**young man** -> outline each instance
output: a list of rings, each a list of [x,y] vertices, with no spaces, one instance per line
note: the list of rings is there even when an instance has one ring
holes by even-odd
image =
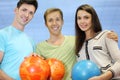
[[[65,67],[65,74],[63,80],[71,80],[71,71],[73,66],[76,62],[76,59],[74,47],[74,43],[75,41],[73,36],[65,36],[63,35],[61,30],[62,30],[63,25],[64,21],[63,19],[63,15],[62,11],[58,8],[50,8],[48,9],[47,9],[44,15],[45,24],[47,27],[49,31],[50,35],[49,39],[42,42],[37,45],[36,50],[37,53],[45,58],[55,58],[63,62]]]
[[[24,57],[29,55],[30,53],[34,52],[34,44],[27,35],[23,32],[26,24],[32,19],[36,11],[38,6],[38,2],[35,0],[20,0],[17,4],[17,8],[16,6],[14,13],[15,11],[15,17],[13,22],[12,25],[9,26],[1,30],[0,31],[0,80],[21,80],[19,74],[19,67],[21,63],[24,59]]]

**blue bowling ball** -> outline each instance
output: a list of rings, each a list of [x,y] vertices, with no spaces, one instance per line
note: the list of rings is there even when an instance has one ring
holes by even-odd
[[[93,62],[89,60],[82,60],[78,62],[73,66],[72,71],[72,80],[87,80],[92,77],[95,76],[97,76],[101,74],[101,72],[97,65]]]

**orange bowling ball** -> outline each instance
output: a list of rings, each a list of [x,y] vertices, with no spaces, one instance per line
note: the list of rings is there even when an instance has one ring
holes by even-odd
[[[65,68],[63,63],[62,62],[58,60],[53,58],[49,58],[48,60],[47,58],[47,61],[50,66],[51,72],[50,76],[50,80],[62,80],[64,76],[65,72]]]
[[[50,67],[48,63],[46,63],[48,62],[38,56],[30,56],[26,58],[25,58],[20,67],[19,73],[20,73],[21,80],[48,80],[50,73]]]

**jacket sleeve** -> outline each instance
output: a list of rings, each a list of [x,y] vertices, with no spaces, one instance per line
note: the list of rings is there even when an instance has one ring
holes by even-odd
[[[111,57],[113,61],[114,65],[109,68],[108,70],[112,70],[114,75],[114,79],[116,77],[120,77],[120,50],[118,46],[118,43],[115,41],[111,39],[107,38],[107,35],[106,38],[106,45],[109,52],[109,54]]]

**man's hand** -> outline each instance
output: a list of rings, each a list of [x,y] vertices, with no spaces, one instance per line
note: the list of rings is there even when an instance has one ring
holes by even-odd
[[[107,36],[109,38],[114,40],[118,42],[118,37],[117,33],[116,33],[113,31],[112,31],[108,33]]]

